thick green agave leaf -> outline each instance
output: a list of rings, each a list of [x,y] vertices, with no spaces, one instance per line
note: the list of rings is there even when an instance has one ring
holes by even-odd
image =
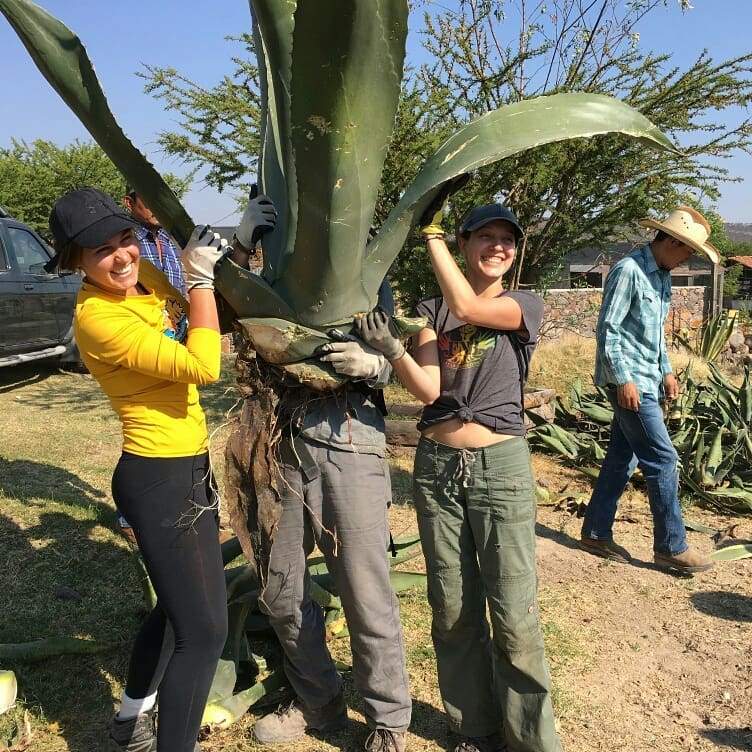
[[[0,0],[0,10],[9,21],[45,78],[77,116],[129,183],[138,191],[166,229],[183,245],[187,242],[194,227],[194,223],[162,177],[125,135],[113,116],[87,53],[79,38],[65,25],[29,0]]]
[[[313,326],[347,321],[356,310],[370,310],[370,306],[352,306],[365,297],[360,276],[381,179],[382,169],[393,130],[402,79],[408,12],[406,0],[298,0],[295,16],[291,86],[292,144],[295,156],[298,203],[294,252],[287,256],[276,288],[285,300],[291,301],[300,322]]]
[[[264,192],[273,200],[280,219],[276,230],[264,238],[264,262],[263,277],[273,283],[279,275],[284,255],[294,249],[297,218],[297,185],[291,135],[290,81],[292,76],[292,48],[297,0],[250,0],[256,54],[262,95],[260,181]]]
[[[355,301],[368,302],[361,283],[361,268],[399,98],[405,51],[408,11],[407,0],[250,0],[264,102],[261,177],[262,190],[274,200],[281,218],[278,228],[264,239],[264,277],[296,313],[291,319],[310,326],[344,323],[358,310],[370,310],[371,306],[352,307]],[[261,300],[249,310],[235,311],[242,317],[272,316]],[[227,298],[226,285],[234,285],[229,277],[218,287]]]
[[[258,315],[258,311],[262,311],[264,316],[282,319],[295,319],[295,314],[291,307],[282,299],[262,277],[248,269],[242,267],[232,261],[228,256],[224,256],[215,267],[215,286],[237,317],[242,318]]]
[[[272,673],[257,682],[246,690],[227,698],[208,703],[205,708],[202,719],[202,724],[222,728],[227,728],[238,720],[247,712],[249,708],[268,694],[284,686],[286,679],[282,669],[278,668]]]
[[[668,138],[637,110],[614,98],[603,95],[579,93],[566,93],[526,100],[499,108],[467,124],[449,138],[426,163],[387,218],[376,237],[369,246],[364,267],[364,282],[369,301],[375,305],[377,291],[390,266],[403,246],[411,230],[445,183],[461,175],[516,154],[548,143],[609,133],[620,133],[639,140],[651,147],[677,151]]]
[[[735,561],[740,559],[752,557],[752,544],[746,543],[740,544],[732,545],[718,549],[710,554],[710,558],[716,561]]]

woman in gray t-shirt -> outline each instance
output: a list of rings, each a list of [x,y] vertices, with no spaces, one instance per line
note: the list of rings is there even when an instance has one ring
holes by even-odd
[[[523,232],[513,212],[495,203],[470,210],[459,229],[459,247],[466,261],[467,277],[461,272],[445,243],[439,215],[421,230],[442,295],[420,303],[418,313],[428,319],[428,326],[417,334],[411,356],[394,335],[388,317],[377,310],[359,321],[358,328],[365,341],[385,354],[403,384],[426,405],[419,426],[422,435],[416,453],[414,473],[415,504],[428,574],[428,597],[433,610],[432,630],[441,695],[452,729],[461,736],[454,752],[494,752],[508,747],[516,752],[561,752],[555,729],[548,670],[540,627],[536,594],[535,537],[535,494],[523,419],[523,388],[542,317],[543,305],[537,294],[505,290],[502,277],[513,266],[517,243]]]

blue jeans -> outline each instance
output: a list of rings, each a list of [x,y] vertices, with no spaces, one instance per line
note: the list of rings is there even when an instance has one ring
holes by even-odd
[[[678,496],[678,456],[668,434],[660,405],[656,397],[647,393],[642,393],[639,411],[635,412],[619,406],[616,399],[616,391],[609,389],[609,395],[614,411],[610,442],[583,523],[582,536],[597,540],[613,540],[613,528],[618,502],[635,468],[639,465],[645,479],[654,525],[654,552],[676,556],[688,548]]]

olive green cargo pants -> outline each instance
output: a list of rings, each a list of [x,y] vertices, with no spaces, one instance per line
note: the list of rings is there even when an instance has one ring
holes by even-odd
[[[436,653],[440,691],[452,729],[461,735],[479,737],[498,732],[501,726],[510,752],[559,752],[561,748],[555,729],[549,677],[536,600],[535,525],[536,500],[526,439],[514,437],[482,450],[458,450],[422,437],[417,450],[414,471],[414,490],[420,534],[428,572],[428,597],[432,610],[432,637]],[[486,602],[490,611],[491,630],[486,617]]]

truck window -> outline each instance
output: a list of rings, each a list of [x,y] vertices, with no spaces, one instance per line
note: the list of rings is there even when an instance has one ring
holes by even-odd
[[[50,257],[46,250],[30,232],[19,228],[6,227],[10,240],[10,255],[14,257],[18,270],[23,273],[38,274],[44,274],[44,265],[49,261]]]

